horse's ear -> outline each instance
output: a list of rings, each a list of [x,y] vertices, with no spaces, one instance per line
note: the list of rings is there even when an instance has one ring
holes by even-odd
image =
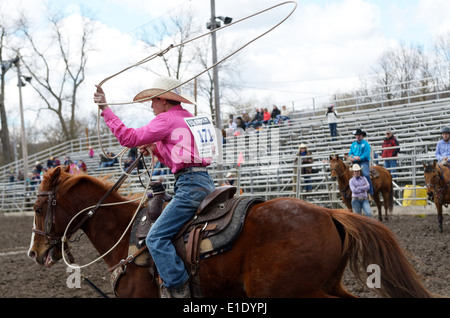
[[[427,165],[424,161],[423,163],[422,161],[424,169],[428,166]]]
[[[436,159],[434,160],[433,161],[433,167],[436,167],[438,161]]]
[[[333,159],[333,155],[330,155],[329,158],[331,161]]]
[[[65,166],[64,171],[68,173],[70,172],[70,165],[66,165],[68,166]]]
[[[47,175],[47,179],[48,185],[53,186],[55,185],[61,174],[61,172],[62,168],[59,166],[56,167],[51,170],[50,169]]]

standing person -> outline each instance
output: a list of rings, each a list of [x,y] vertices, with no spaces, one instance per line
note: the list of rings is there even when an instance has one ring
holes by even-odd
[[[450,167],[450,127],[446,126],[441,129],[441,134],[442,138],[437,144],[435,154],[435,158],[441,163],[446,166]]]
[[[310,164],[314,162],[311,152],[307,150],[307,146],[303,143],[301,144],[300,144],[296,159],[295,158],[294,163],[297,163],[299,158],[302,157],[301,160],[301,164]],[[311,176],[308,175],[312,173],[312,167],[302,167],[302,171],[301,172],[304,177],[305,183],[307,184],[305,187],[306,192],[310,192],[312,191],[311,180]]]
[[[372,214],[370,204],[367,197],[367,192],[370,187],[370,185],[365,177],[361,176],[361,167],[357,164],[352,165],[353,176],[349,182],[349,186],[352,192],[352,199],[351,203],[354,212],[361,214],[361,210],[364,210],[365,215],[372,218]]]
[[[352,144],[348,156],[348,160],[359,165],[361,167],[361,171],[364,177],[366,178],[370,185],[369,194],[373,196],[373,187],[370,178],[370,165],[369,163],[371,159],[371,147],[367,141],[363,139],[366,135],[366,132],[362,131],[361,129],[357,129],[354,133],[356,140]]]
[[[181,259],[177,254],[172,242],[174,236],[188,220],[192,218],[203,199],[214,190],[214,181],[208,173],[206,168],[211,162],[211,158],[200,158],[194,140],[194,136],[183,118],[194,116],[181,106],[181,102],[185,103],[194,104],[191,98],[181,95],[178,80],[167,77],[158,77],[153,84],[153,88],[142,91],[133,100],[148,101],[151,96],[162,93],[161,95],[151,99],[151,106],[156,117],[143,127],[135,129],[126,127],[107,105],[105,94],[101,88],[97,86],[97,92],[94,93],[94,101],[99,104],[105,122],[122,145],[128,147],[139,147],[139,151],[145,155],[149,155],[149,148],[157,156],[159,160],[175,174],[174,196],[151,228],[146,239],[146,243],[153,258],[162,282],[160,286],[160,298],[185,298],[190,297],[189,282],[189,276]]]
[[[396,178],[396,170],[391,168],[396,168],[397,166],[397,160],[395,159],[400,151],[400,149],[398,148],[394,148],[390,149],[383,149],[382,154],[382,158],[387,158],[384,162],[384,166],[388,169],[391,174],[393,178]],[[383,148],[399,147],[399,143],[395,137],[392,133],[390,129],[389,129],[387,130],[386,131],[386,137],[383,142],[382,147]]]
[[[334,106],[332,103],[327,109],[327,110],[326,114],[330,131],[330,136],[331,136],[333,141],[336,141],[336,138],[332,138],[337,136],[337,118],[338,114],[336,110],[335,111]]]

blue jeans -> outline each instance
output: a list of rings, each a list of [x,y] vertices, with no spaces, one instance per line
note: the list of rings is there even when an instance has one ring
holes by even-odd
[[[336,137],[337,135],[337,123],[329,123],[329,125],[330,133],[331,137]],[[337,140],[335,139],[337,138],[332,138],[333,141]]]
[[[385,166],[385,168],[396,168],[397,166],[397,160],[386,160],[384,164]],[[391,169],[393,170],[388,169],[391,174],[392,178],[396,178],[396,169]]]
[[[369,191],[367,192],[372,195],[373,195],[374,191],[373,190],[373,186],[371,182],[370,175],[370,170],[369,161],[358,162],[361,168],[361,172],[364,177],[368,180],[370,187]]]
[[[369,217],[372,217],[372,212],[371,210],[369,201],[366,199],[361,202],[356,198],[352,198],[351,204],[354,212],[360,214],[361,214],[361,210],[364,210],[365,215]]]
[[[171,239],[176,235],[183,225],[192,218],[203,199],[214,190],[214,182],[207,172],[190,172],[179,176],[175,183],[174,190],[175,194],[170,202],[163,211],[151,228],[146,238],[146,243],[152,257],[165,287],[172,289],[179,288],[188,280],[189,276],[182,261],[177,254]]]

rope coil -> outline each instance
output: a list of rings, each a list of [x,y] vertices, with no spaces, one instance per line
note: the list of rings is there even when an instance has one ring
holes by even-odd
[[[168,92],[171,90],[176,89],[185,84],[200,76],[232,56],[236,54],[254,42],[270,32],[286,21],[293,13],[297,7],[296,1],[286,1],[257,12],[236,21],[215,29],[193,38],[178,44],[171,44],[166,48],[145,58],[102,80],[97,86],[100,87],[109,80],[135,67],[139,66],[152,60],[157,57],[160,57],[169,52],[170,50],[197,40],[213,33],[219,31],[266,12],[287,4],[294,4],[293,9],[283,19],[267,30],[246,43],[236,50],[194,76],[181,83],[177,86],[149,97],[131,102],[109,103],[100,103],[97,105],[122,105],[138,103],[145,101],[150,100]],[[150,149],[147,149],[151,155],[152,161],[151,167],[147,168],[141,175],[148,172],[150,168],[152,169],[145,188],[144,195],[140,198],[123,202],[104,204],[99,206],[107,206],[123,204],[140,200],[138,207],[126,229],[116,243],[105,253],[89,263],[81,266],[74,266],[68,263],[64,253],[62,253],[63,259],[66,265],[73,268],[83,268],[91,265],[104,257],[112,251],[122,240],[134,221],[137,214],[147,195],[153,172],[153,154]],[[104,150],[100,135],[100,123],[101,111],[99,107],[97,119],[97,128],[99,143],[103,153],[108,159],[114,159],[120,156],[120,166],[122,171],[126,176],[130,176],[122,167],[122,158],[128,148],[121,150],[118,155],[111,157]],[[67,240],[67,233],[72,221],[81,214],[96,206],[90,206],[77,213],[70,221],[66,227],[62,240],[62,251]]]

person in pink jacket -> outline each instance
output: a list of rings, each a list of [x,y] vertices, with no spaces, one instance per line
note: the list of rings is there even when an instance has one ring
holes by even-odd
[[[139,151],[145,155],[149,155],[149,148],[164,165],[170,168],[176,179],[174,187],[175,195],[151,228],[146,239],[146,243],[153,258],[162,282],[160,286],[160,294],[162,298],[185,298],[190,297],[189,276],[172,243],[172,238],[193,215],[204,198],[214,190],[214,183],[206,168],[211,162],[211,158],[201,158],[198,153],[193,134],[184,119],[194,116],[182,107],[181,103],[194,104],[193,100],[186,96],[182,95],[179,87],[180,81],[167,77],[158,77],[153,84],[153,88],[142,91],[135,97],[134,101],[151,101],[153,110],[156,117],[147,124],[140,128],[127,128],[107,105],[105,94],[99,86],[94,94],[94,102],[99,104],[105,122],[122,146],[131,147],[139,147]]]

